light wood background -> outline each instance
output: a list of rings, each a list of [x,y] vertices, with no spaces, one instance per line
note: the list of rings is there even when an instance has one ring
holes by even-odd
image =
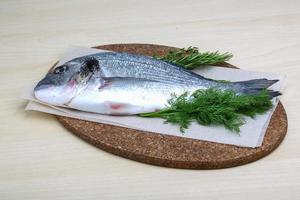
[[[94,0],[78,1],[0,0],[0,163],[0,199],[73,199],[137,199],[231,199],[300,199],[300,123],[299,119],[300,61],[300,0],[259,0],[253,1],[223,0],[182,0],[170,1],[138,0],[122,1]],[[41,78],[48,69],[62,54],[65,49],[71,45],[88,46],[101,45],[111,43],[153,43],[180,47],[197,46],[202,50],[216,50],[233,52],[235,56],[231,63],[244,69],[287,74],[287,84],[282,100],[288,114],[289,126],[287,137],[277,150],[265,158],[251,164],[224,170],[202,171],[170,169],[143,164],[118,157],[97,149],[81,140],[62,127],[55,118],[46,114],[24,111],[25,101],[19,98],[24,89]]]

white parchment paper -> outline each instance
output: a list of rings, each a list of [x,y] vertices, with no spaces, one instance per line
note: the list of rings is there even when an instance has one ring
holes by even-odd
[[[247,147],[257,147],[261,145],[271,116],[278,102],[277,98],[273,100],[274,106],[270,111],[262,115],[257,115],[254,120],[246,116],[246,123],[241,128],[240,135],[235,134],[226,129],[222,126],[203,126],[193,122],[187,131],[183,134],[179,131],[179,127],[177,125],[169,124],[165,124],[163,119],[155,118],[143,118],[135,116],[111,116],[85,112],[75,110],[66,108],[51,106],[38,101],[33,97],[33,86],[23,95],[24,98],[30,100],[25,110],[31,110],[80,119],[96,122],[131,128],[141,130],[157,133],[208,141]],[[281,80],[273,85],[271,89],[282,91],[284,80],[284,76],[280,75],[265,73],[242,70],[214,67],[209,66],[196,70],[195,72],[209,78],[234,81],[240,81],[260,78],[277,79]],[[91,48],[79,47],[73,47],[68,49],[63,57],[57,65],[60,65],[76,57],[92,54],[105,51]]]

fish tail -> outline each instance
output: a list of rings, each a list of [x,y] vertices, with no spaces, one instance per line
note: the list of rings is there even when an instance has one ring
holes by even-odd
[[[273,98],[274,97],[276,97],[282,95],[279,91],[270,90],[266,89],[256,88],[246,88],[244,89],[243,89],[242,93],[245,94],[252,95],[256,95],[261,94],[259,93],[263,90],[268,91],[266,92],[270,95],[269,96]]]
[[[271,90],[267,90],[270,96],[272,97],[276,97],[282,95],[282,93],[278,91]]]
[[[277,80],[269,80],[264,78],[262,79],[254,79],[246,81],[235,82],[235,83],[240,84],[246,87],[253,88],[258,88],[265,89],[269,87],[275,83],[279,81],[279,80],[275,79]]]
[[[278,96],[282,94],[278,91],[270,90],[266,89],[280,80],[257,79],[252,79],[254,80],[242,81],[236,82],[233,84],[238,84],[240,87],[241,85],[242,93],[247,94],[254,95],[259,94],[262,90],[266,90],[272,98]]]

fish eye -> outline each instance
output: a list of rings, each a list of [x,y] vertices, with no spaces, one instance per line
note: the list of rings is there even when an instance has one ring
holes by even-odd
[[[60,66],[56,68],[55,67],[54,74],[58,74],[68,71],[69,67],[65,65],[61,65],[63,66]]]

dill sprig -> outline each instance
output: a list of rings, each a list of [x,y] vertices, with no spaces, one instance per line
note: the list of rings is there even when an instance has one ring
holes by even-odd
[[[168,105],[160,111],[140,114],[141,117],[156,117],[165,119],[167,123],[179,124],[182,134],[188,127],[193,120],[203,125],[223,125],[228,129],[236,133],[240,133],[240,128],[245,122],[244,116],[249,116],[253,118],[256,114],[261,114],[269,110],[272,106],[271,98],[266,90],[261,91],[259,95],[237,95],[234,91],[230,90],[222,91],[218,89],[213,88],[209,89],[203,90],[198,90],[190,94],[187,92],[178,96],[172,93],[172,97],[168,101]]]
[[[173,51],[170,51],[167,55],[161,56],[154,56],[154,58],[168,62],[178,65],[182,66],[187,69],[193,69],[200,66],[207,65],[214,65],[223,63],[229,60],[233,57],[233,54],[232,54],[228,52],[222,53],[217,52],[219,51],[211,52],[202,52],[204,53],[199,52],[197,47],[189,47],[186,49],[181,49]]]

